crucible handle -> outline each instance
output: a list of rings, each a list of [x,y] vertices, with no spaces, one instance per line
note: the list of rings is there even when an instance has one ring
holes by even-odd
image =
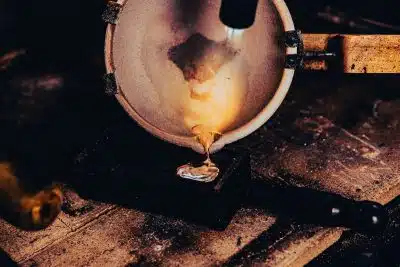
[[[346,198],[337,194],[306,188],[301,188],[293,186],[280,186],[272,185],[263,181],[253,181],[249,188],[247,201],[251,205],[266,209],[279,217],[291,219],[300,224],[311,224],[328,227],[343,227],[366,233],[377,233],[385,229],[388,221],[388,214],[384,206],[376,202],[368,201],[358,201]]]
[[[324,71],[331,70],[333,65],[336,70],[345,73],[352,73],[356,74],[369,73],[382,73],[395,74],[400,73],[400,35],[382,35],[378,34],[374,35],[346,34],[304,34],[297,31],[287,34],[289,37],[299,35],[298,39],[292,39],[299,42],[294,44],[298,49],[298,55],[301,59],[298,62],[302,69],[314,71]],[[289,46],[291,45],[289,40]]]

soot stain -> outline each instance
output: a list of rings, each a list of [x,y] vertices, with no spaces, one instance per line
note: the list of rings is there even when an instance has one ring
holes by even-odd
[[[225,64],[233,59],[238,52],[229,46],[224,42],[216,42],[205,37],[199,33],[195,33],[189,37],[186,41],[176,46],[170,48],[168,52],[168,57],[182,72],[186,81],[195,80],[201,83],[213,78],[216,72]]]
[[[189,27],[195,24],[200,18],[200,16],[204,7],[205,1],[199,0],[193,0],[189,1],[183,0],[175,0],[174,10],[174,14],[178,21],[182,23],[184,25]]]
[[[168,219],[162,216],[148,215],[142,228],[141,231],[143,235],[150,234],[154,236],[157,240],[162,241],[169,241],[170,245],[166,249],[165,253],[172,254],[175,252],[183,252],[195,248],[199,237],[197,233],[193,231],[193,228],[182,221],[174,219]]]

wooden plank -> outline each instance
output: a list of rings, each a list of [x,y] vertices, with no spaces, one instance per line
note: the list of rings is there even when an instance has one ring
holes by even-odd
[[[256,171],[273,178],[283,172],[287,172],[303,179],[287,181],[298,186],[313,188],[330,192],[337,193],[349,198],[360,200],[366,199],[380,202],[385,204],[395,196],[387,196],[388,191],[400,184],[400,174],[396,170],[396,166],[387,164],[381,154],[381,150],[366,141],[335,125],[324,117],[319,116],[314,118],[303,118],[296,121],[295,126],[303,135],[296,135],[299,139],[293,141],[279,141],[278,137],[274,143],[276,153],[266,155],[264,160],[257,161]],[[272,148],[262,147],[265,152]]]
[[[97,203],[80,199],[77,195],[69,190],[65,190],[65,196],[69,197],[73,196],[74,200],[70,202],[75,209],[81,209],[82,213],[73,214],[74,209],[67,210],[63,208],[64,212],[61,212],[59,216],[51,226],[43,230],[30,232],[23,231],[13,226],[2,220],[0,220],[0,248],[9,254],[14,261],[21,262],[26,260],[49,247],[65,239],[72,233],[79,231],[91,222],[114,208],[114,206],[109,204]]]
[[[2,220],[0,220],[0,246],[4,251],[8,253],[13,260],[17,262],[27,259],[33,255],[38,251],[50,245],[58,240],[63,238],[69,231],[70,233],[70,228],[66,225],[58,218],[53,224],[44,230],[32,232],[26,232],[16,228],[13,226]],[[59,217],[62,218],[62,215]]]
[[[314,233],[311,237],[306,233],[296,233],[295,237],[289,236],[286,241],[285,246],[279,246],[280,244],[274,246],[274,250],[263,264],[266,266],[279,266],[302,267],[321,253],[339,239],[344,229],[320,229]],[[289,240],[292,239],[291,242]]]
[[[110,204],[94,202],[90,200],[86,200],[81,198],[77,193],[71,190],[65,190],[64,195],[67,201],[65,202],[69,205],[64,205],[63,210],[63,214],[62,219],[65,224],[72,230],[70,231],[75,231],[92,221],[97,219],[100,216],[114,209],[117,206]]]
[[[343,69],[344,73],[400,73],[400,35],[363,35],[319,34],[303,34],[305,51],[326,51],[330,42],[335,39],[338,40],[340,39],[342,43],[343,63]],[[310,70],[328,70],[328,64],[323,61],[311,61],[305,63],[305,69]]]
[[[350,130],[361,139],[373,144],[379,148],[381,152],[381,156],[384,160],[384,163],[391,167],[394,173],[398,175],[400,174],[400,128],[399,120],[400,110],[400,100],[394,100],[392,101],[379,101],[376,111],[378,111],[375,116],[371,116],[362,121]],[[382,184],[382,188],[390,186],[387,190],[384,201],[389,202],[393,197],[399,195],[400,189],[398,184],[387,185],[389,184]]]
[[[272,179],[282,179],[279,174],[283,172],[296,175],[296,179],[289,179],[284,182],[302,187],[313,188],[329,192],[333,192],[352,199],[376,201],[384,205],[400,194],[400,171],[395,161],[386,162],[387,156],[378,148],[345,130],[339,128],[325,118],[321,117],[297,119],[294,129],[299,129],[299,133],[309,133],[300,137],[300,134],[292,133],[299,139],[290,141],[283,141],[279,138],[270,137],[270,143],[257,149],[264,151],[274,150],[276,153],[266,153],[263,159],[257,160],[254,170]],[[271,252],[271,257],[262,263],[268,266],[302,266],[338,240],[344,229],[337,228],[329,230],[322,229],[304,240],[288,241],[283,252],[277,248]],[[285,131],[288,132],[290,128],[284,125]]]
[[[102,217],[94,224],[70,237],[64,241],[46,250],[27,261],[22,262],[21,266],[30,266],[34,263],[45,266],[122,266],[146,263],[161,266],[211,266],[228,260],[230,256],[237,252],[275,222],[275,218],[269,217],[260,211],[241,209],[225,231],[212,231],[208,229],[188,224],[182,221],[125,209],[120,209],[109,217]]]
[[[13,257],[25,266],[30,266],[34,263],[45,266],[73,266],[90,265],[123,266],[127,264],[148,263],[155,265],[194,266],[207,266],[230,261],[238,255],[237,265],[245,265],[247,257],[254,265],[279,266],[302,266],[331,245],[340,237],[344,229],[307,227],[303,228],[284,229],[280,235],[273,235],[280,223],[267,214],[253,210],[241,210],[226,231],[218,232],[185,223],[181,221],[125,209],[118,209],[103,216],[96,216],[74,232],[70,232],[47,243],[38,250],[32,250],[30,243],[25,241],[20,242],[17,236],[31,241],[31,237],[19,232],[7,233],[2,241],[16,240],[8,245],[8,252],[12,255],[18,251],[28,249],[24,255],[31,253],[30,257]],[[269,129],[257,131],[258,138],[244,140],[244,147],[251,146],[254,153],[252,170],[267,175],[269,179],[280,179],[277,174],[283,170],[296,175],[302,179],[289,179],[285,181],[291,184],[335,192],[354,199],[368,199],[386,203],[400,192],[399,186],[400,169],[398,165],[400,136],[395,120],[383,122],[375,118],[369,118],[361,128],[352,129],[349,133],[325,118],[309,115],[294,120],[279,116],[275,118],[273,130]],[[81,217],[62,214],[64,220],[69,228]],[[86,204],[78,200],[72,209],[76,211]],[[259,242],[257,249],[245,250],[255,242]],[[290,108],[298,116],[297,109],[291,103]],[[268,140],[262,146],[256,139]],[[343,175],[337,179],[337,173]],[[42,235],[43,241],[48,237]]]
[[[226,231],[214,231],[162,216],[155,216],[131,210],[120,209],[108,217],[102,217],[82,231],[77,232],[61,242],[43,251],[27,261],[22,262],[23,267],[34,263],[49,266],[72,265],[85,265],[94,266],[107,264],[111,266],[123,266],[130,264],[146,263],[163,266],[208,266],[228,262],[262,235],[268,235],[267,242],[259,244],[260,256],[252,259],[252,263],[270,266],[301,266],[305,264],[338,240],[344,230],[340,228],[310,228],[283,232],[281,236],[269,236],[275,225],[275,219],[267,214],[253,210],[240,210]],[[257,147],[265,157],[258,157],[253,163],[254,171],[261,173],[272,179],[279,179],[273,175],[283,170],[304,178],[300,180],[287,180],[288,183],[335,192],[354,199],[367,199],[385,203],[395,196],[387,194],[400,183],[400,174],[381,160],[381,152],[378,148],[339,128],[325,118],[320,117],[312,119],[300,119],[294,123],[294,128],[309,134],[308,143],[305,147],[303,140],[290,141],[279,136],[269,140],[274,147],[262,146]],[[248,254],[235,263],[241,266]]]

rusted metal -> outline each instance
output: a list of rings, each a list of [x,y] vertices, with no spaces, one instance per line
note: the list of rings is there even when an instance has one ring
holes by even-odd
[[[118,90],[118,89],[115,76],[114,73],[111,73],[104,75],[103,79],[104,83],[105,93],[110,96],[113,95],[117,94]]]
[[[285,68],[293,69],[300,68],[303,66],[304,53],[304,46],[301,32],[298,30],[292,30],[294,31],[289,31],[285,32],[285,45],[288,47],[293,48],[297,48],[297,52],[294,54],[290,54],[286,55]]]
[[[114,1],[109,1],[107,4],[107,6],[102,15],[102,18],[104,22],[111,24],[116,24],[118,20],[118,16],[120,11],[121,11],[122,5]]]
[[[301,55],[295,54],[291,54],[286,56],[285,67],[286,68],[291,69],[295,69],[301,67],[303,63],[303,57]]]
[[[301,46],[303,41],[302,40],[301,32],[297,30],[292,30],[294,31],[289,31],[285,32],[285,45],[288,47],[297,47]]]

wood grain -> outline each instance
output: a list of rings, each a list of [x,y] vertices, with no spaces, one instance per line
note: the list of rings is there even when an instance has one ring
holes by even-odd
[[[344,73],[400,73],[400,35],[369,35],[325,34],[303,34],[305,51],[322,51],[327,50],[330,42],[335,39],[340,40],[342,47],[343,58],[337,59],[343,62],[343,69]],[[329,68],[327,62],[316,60],[318,61],[309,61],[305,63],[305,70],[328,70]]]
[[[337,241],[345,230],[341,228],[325,228],[309,226],[301,227],[282,226],[278,219],[265,212],[251,209],[241,209],[225,231],[214,231],[171,218],[97,203],[91,211],[73,216],[64,212],[52,226],[44,231],[29,233],[18,230],[2,221],[0,229],[0,246],[16,261],[23,266],[31,266],[35,264],[42,266],[119,266],[146,264],[166,266],[248,266],[303,266]],[[274,181],[282,179],[288,184],[337,193],[348,198],[362,200],[374,200],[384,204],[400,194],[400,168],[398,164],[400,157],[400,127],[397,121],[398,116],[393,116],[393,122],[385,123],[376,118],[369,118],[353,129],[345,130],[326,117],[310,115],[299,115],[299,109],[288,101],[281,111],[288,107],[296,116],[287,118],[283,111],[275,117],[273,129],[263,128],[258,131],[259,136],[253,144],[247,143],[253,153],[252,170],[264,176],[267,181]],[[86,205],[84,201],[77,199],[71,207],[72,213]],[[349,97],[348,93],[344,93],[340,99],[333,101],[336,105],[344,97]],[[288,175],[284,178],[279,175],[282,171],[295,176]],[[321,103],[327,115],[327,102]],[[309,104],[299,101],[302,108]]]
[[[70,265],[83,265],[96,266],[106,263],[115,266],[124,266],[144,263],[162,266],[212,266],[224,264],[239,254],[244,254],[229,266],[245,265],[249,256],[253,266],[303,266],[339,239],[345,229],[313,227],[289,229],[276,236],[270,234],[279,222],[264,212],[248,209],[241,209],[225,231],[214,231],[169,218],[126,209],[118,209],[101,217],[86,227],[81,228],[31,257],[19,262],[24,266],[29,266],[33,263],[49,266]],[[268,137],[274,147],[270,147],[266,144],[257,147],[257,151],[263,151],[264,156],[258,157],[253,161],[253,170],[266,176],[266,179],[279,179],[273,175],[283,170],[303,178],[302,180],[286,180],[291,184],[338,193],[349,198],[373,200],[385,204],[399,193],[400,177],[398,170],[388,163],[384,162],[384,153],[375,146],[340,128],[325,118],[318,117],[313,119],[299,119],[294,122],[294,127],[313,136],[313,140],[306,145],[300,142],[294,143],[285,138],[273,134]],[[253,249],[246,251],[246,247],[255,242],[259,242],[257,250]],[[307,128],[310,123],[319,127]],[[260,236],[265,236],[264,241],[259,241]]]

